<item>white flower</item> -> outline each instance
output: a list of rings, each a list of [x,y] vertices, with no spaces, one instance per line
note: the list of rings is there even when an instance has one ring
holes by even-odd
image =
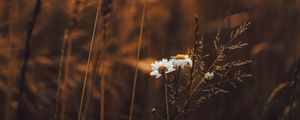
[[[192,62],[191,58],[187,55],[181,54],[177,54],[177,55],[173,57],[170,61],[172,61],[173,65],[176,66],[181,66],[179,67],[184,68],[186,66],[192,67],[193,62]]]
[[[156,78],[160,77],[161,75],[165,73],[169,73],[173,71],[175,71],[175,68],[174,70],[172,62],[167,60],[168,59],[163,59],[160,61],[155,61],[155,63],[151,64],[152,73],[151,71],[150,75],[152,76],[156,76]]]
[[[204,79],[210,80],[214,78],[214,73],[212,72],[207,72],[206,74],[205,72]]]

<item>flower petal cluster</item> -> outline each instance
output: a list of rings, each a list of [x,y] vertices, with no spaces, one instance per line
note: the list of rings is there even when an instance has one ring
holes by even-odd
[[[156,79],[164,74],[166,74],[172,72],[176,70],[175,68],[178,67],[182,68],[187,67],[192,67],[193,63],[192,59],[187,55],[183,54],[178,54],[175,56],[171,57],[171,59],[170,60],[166,59],[163,59],[159,61],[155,61],[155,62],[151,64],[151,68],[152,72],[149,74],[152,76],[156,76]]]
[[[156,76],[156,78],[160,77],[161,75],[175,71],[174,67],[172,62],[166,59],[162,59],[161,61],[156,61],[152,64],[151,65],[152,72],[149,74],[152,76]]]
[[[183,68],[186,67],[192,67],[193,63],[192,59],[187,55],[181,54],[177,54],[176,56],[172,57],[173,58],[169,61],[173,61],[172,62],[174,66]]]
[[[209,80],[213,79],[214,77],[214,73],[212,72],[207,72],[206,74],[205,72],[204,79]]]

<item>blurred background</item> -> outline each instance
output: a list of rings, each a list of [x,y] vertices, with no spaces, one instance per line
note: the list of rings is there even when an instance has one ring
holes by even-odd
[[[180,53],[186,53],[188,48],[192,48],[194,44],[195,15],[199,15],[200,25],[200,34],[204,37],[205,45],[210,46],[218,30],[222,31],[225,40],[231,31],[245,22],[252,22],[246,32],[237,39],[250,43],[246,48],[235,52],[229,57],[241,59],[250,59],[255,60],[244,69],[254,76],[245,81],[229,93],[217,95],[210,98],[200,106],[199,110],[188,114],[188,120],[294,120],[300,120],[299,94],[300,90],[299,83],[291,91],[290,82],[294,80],[294,71],[297,59],[300,54],[300,0],[129,0],[102,0],[101,9],[97,23],[88,73],[86,92],[84,101],[83,118],[87,120],[93,120],[100,119],[101,106],[104,102],[104,119],[109,120],[117,120],[128,119],[136,63],[138,63],[137,85],[133,116],[134,120],[154,120],[150,110],[155,107],[159,110],[163,110],[163,81],[149,77],[150,65],[154,60]],[[57,111],[60,119],[73,120],[77,118],[80,103],[82,87],[86,71],[97,8],[98,0],[0,0],[0,120],[17,120],[20,94],[23,94],[22,120],[53,120]],[[140,60],[136,60],[143,8],[144,4],[146,5],[140,55]],[[296,95],[291,108],[290,99],[291,94]],[[206,47],[206,51],[212,51],[214,47]],[[60,85],[59,93],[57,96],[58,84]],[[101,63],[101,69],[96,67]],[[292,117],[287,115],[292,112]],[[24,56],[28,56],[28,62]]]

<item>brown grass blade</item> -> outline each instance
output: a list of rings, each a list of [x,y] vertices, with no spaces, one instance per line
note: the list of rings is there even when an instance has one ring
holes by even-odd
[[[90,65],[91,58],[93,46],[95,35],[96,30],[97,26],[98,19],[100,10],[101,0],[98,0],[97,10],[94,24],[92,36],[90,44],[89,54],[86,66],[86,70],[83,83],[82,92],[80,103],[79,113],[78,114],[78,118],[76,119],[80,120],[81,118],[83,106],[83,104],[85,93],[86,85],[88,76],[88,72]]]
[[[130,107],[129,120],[132,120],[133,109],[134,105],[135,94],[136,88],[137,75],[138,71],[138,64],[140,56],[140,51],[142,40],[143,31],[144,23],[145,14],[146,6],[146,2],[144,1],[142,16],[141,20],[141,24],[140,31],[139,39],[138,43],[139,42],[138,46],[137,55],[136,59],[137,59],[135,70],[135,72],[133,84],[132,94]]]

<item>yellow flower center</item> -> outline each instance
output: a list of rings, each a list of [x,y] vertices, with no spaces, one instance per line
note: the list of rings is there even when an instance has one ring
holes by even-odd
[[[168,69],[164,66],[161,66],[158,68],[158,72],[161,74],[165,73]]]
[[[181,59],[186,59],[187,55],[182,54],[177,54],[175,57],[175,59],[178,59],[176,60]]]

